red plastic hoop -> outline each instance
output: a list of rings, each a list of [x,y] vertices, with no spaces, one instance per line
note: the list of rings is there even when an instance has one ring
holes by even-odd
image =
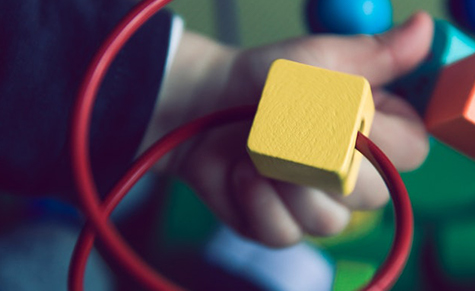
[[[171,0],[145,0],[138,4],[117,26],[96,55],[88,70],[75,104],[71,129],[71,136],[73,173],[84,211],[88,219],[87,224],[79,238],[71,262],[68,285],[70,291],[82,291],[84,272],[88,256],[94,242],[96,234],[115,257],[120,265],[145,287],[151,290],[184,290],[157,273],[143,261],[124,241],[113,225],[108,222],[108,216],[133,186],[160,157],[195,134],[224,124],[252,118],[255,112],[255,105],[225,110],[200,118],[181,127],[167,135],[141,156],[106,198],[104,202],[100,202],[92,175],[89,157],[89,133],[91,114],[98,89],[109,67],[117,53],[138,28]],[[372,280],[363,290],[386,290],[393,285],[402,271],[409,254],[412,241],[412,210],[406,189],[397,171],[384,154],[368,139],[359,133],[355,147],[372,162],[384,179],[390,191],[394,205],[396,221],[396,230],[393,246],[385,262]]]

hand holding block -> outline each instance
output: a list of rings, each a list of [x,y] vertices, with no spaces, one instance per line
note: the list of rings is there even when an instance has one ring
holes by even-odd
[[[440,72],[444,67],[468,56],[475,52],[475,41],[470,37],[459,30],[448,22],[441,20],[436,20],[434,28],[434,36],[429,55],[427,57],[416,70],[389,85],[389,89],[407,100],[418,112],[422,116],[424,116],[433,91],[438,79]]]
[[[327,191],[346,194],[351,193],[354,188],[362,155],[354,149],[358,130],[368,136],[374,113],[374,106],[370,86],[367,80],[361,77],[314,67],[285,60],[277,60],[271,67],[253,123],[248,140],[248,151],[256,167],[264,176],[297,184],[316,187]]]
[[[475,160],[475,55],[471,56],[444,68],[440,76],[430,102],[424,119],[428,131],[436,138]]]

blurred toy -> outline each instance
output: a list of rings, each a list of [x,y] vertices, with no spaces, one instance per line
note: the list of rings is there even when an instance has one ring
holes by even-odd
[[[471,80],[470,63],[473,58],[466,58],[475,52],[475,41],[446,21],[438,20],[435,24],[434,38],[431,51],[426,60],[413,72],[390,85],[389,89],[408,100],[426,121],[429,132],[446,143],[467,155],[474,157],[472,150],[470,138],[466,130],[471,130],[468,123],[468,129],[464,129],[464,125],[453,125],[457,121],[452,121],[452,127],[448,122],[452,118],[463,116],[463,112],[469,110],[471,99],[469,89]]]
[[[433,136],[475,160],[475,90],[475,55],[457,62],[443,69],[438,79],[437,84],[433,93],[424,118],[427,129]]]
[[[390,0],[308,0],[306,7],[306,11],[307,23],[310,31],[314,33],[354,34],[374,34],[381,33],[389,29],[392,24],[392,6]]]
[[[471,38],[447,22],[439,20],[435,22],[434,38],[431,51],[426,60],[413,72],[390,85],[388,88],[409,101],[424,119],[428,130],[433,136],[468,156],[475,158],[471,130],[475,131],[475,123],[471,121],[473,113],[470,113],[471,97],[470,89],[475,80],[470,68],[473,58],[466,58],[475,52],[475,41]]]
[[[304,243],[300,243],[291,247],[283,249],[271,249],[241,237],[226,227],[222,227],[211,239],[206,246],[204,255],[208,262],[242,278],[252,282],[264,290],[275,291],[326,291],[332,288],[335,269],[334,264],[324,252]]]
[[[446,66],[458,61],[474,53],[475,51],[475,41],[470,37],[446,21],[440,20],[435,20],[434,37],[430,53],[426,59],[417,69],[390,85],[389,89],[406,99],[411,103],[421,116],[424,116],[428,104],[442,69]]]

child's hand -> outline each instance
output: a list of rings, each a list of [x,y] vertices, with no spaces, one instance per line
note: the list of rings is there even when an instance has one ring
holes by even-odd
[[[433,23],[426,13],[418,13],[402,26],[377,37],[358,36],[354,37],[322,36],[300,38],[246,51],[238,51],[220,46],[193,34],[185,34],[169,77],[152,127],[148,132],[145,143],[182,123],[219,109],[245,104],[257,104],[271,62],[279,57],[334,70],[362,75],[370,81],[377,110],[370,137],[389,157],[399,170],[413,169],[422,163],[428,152],[428,139],[421,120],[407,103],[383,90],[382,86],[414,68],[427,55],[432,39]],[[372,209],[384,205],[388,199],[388,192],[379,175],[365,159],[362,165],[355,192],[344,198],[337,193],[324,193],[319,190],[271,180],[260,176],[254,168],[246,152],[246,140],[250,127],[250,122],[225,127],[206,134],[175,152],[166,165],[166,170],[173,170],[191,184],[203,199],[218,216],[243,234],[271,246],[284,246],[297,242],[304,233],[319,235],[335,234],[346,226],[352,210]]]

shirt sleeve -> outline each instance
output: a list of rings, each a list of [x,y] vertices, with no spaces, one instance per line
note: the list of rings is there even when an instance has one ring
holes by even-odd
[[[0,191],[33,195],[56,194],[62,195],[73,192],[68,136],[72,106],[80,84],[91,59],[110,31],[133,6],[136,1],[120,0],[24,0],[20,1],[0,1],[0,38],[2,42],[0,49]],[[130,165],[150,119],[163,77],[169,48],[172,14],[163,10],[149,20],[130,40],[117,56],[101,86],[93,113],[90,151],[93,170],[100,192],[108,191]]]

